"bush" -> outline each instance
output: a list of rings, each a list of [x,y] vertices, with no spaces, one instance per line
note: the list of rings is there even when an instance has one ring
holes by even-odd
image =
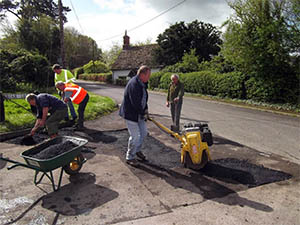
[[[184,88],[186,92],[193,93],[197,93],[205,95],[214,95],[222,97],[238,98],[242,98],[244,89],[243,88],[244,77],[240,73],[234,72],[224,74],[220,74],[212,71],[201,71],[199,72],[194,72],[190,73],[178,74],[180,79],[184,84]],[[159,77],[160,77],[159,83],[156,87],[163,89],[167,89],[171,81],[170,78],[173,73],[168,72],[163,74],[162,71],[154,74],[151,83],[151,89],[156,84]]]
[[[125,86],[126,86],[126,85],[128,81],[126,77],[120,77],[116,79],[116,85]]]
[[[110,71],[109,67],[104,63],[99,61],[95,61],[91,60],[89,63],[84,65],[83,67],[84,73],[106,73]]]
[[[161,71],[159,72],[152,73],[148,82],[150,90],[151,89],[158,88],[160,83],[160,80],[162,76],[165,73]]]
[[[108,73],[93,74],[89,73],[91,74],[80,74],[78,77],[78,79],[86,80],[97,81],[108,83],[111,83],[112,81],[112,72],[110,72]]]
[[[5,91],[9,91],[14,90],[17,84],[23,83],[26,87],[26,84],[31,84],[35,88],[40,87],[44,87],[53,86],[53,74],[51,71],[48,60],[43,56],[38,54],[33,54],[25,50],[21,50],[15,53],[10,51],[0,50],[1,66],[1,78],[2,89]]]
[[[166,73],[165,73],[161,76],[159,86],[157,86],[161,89],[168,89],[169,85],[171,81],[171,75],[174,73],[168,72]]]
[[[83,74],[84,72],[83,67],[77,67],[79,68],[75,68],[72,73],[73,73],[76,79],[79,79],[79,75]]]

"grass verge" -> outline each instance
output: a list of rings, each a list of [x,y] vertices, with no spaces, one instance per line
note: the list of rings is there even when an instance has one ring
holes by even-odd
[[[4,101],[5,113],[5,121],[0,123],[0,133],[8,132],[21,129],[29,128],[33,127],[34,123],[36,119],[34,115],[30,111],[30,105],[23,99],[13,99],[12,101],[6,100]],[[90,99],[85,110],[85,120],[93,120],[116,110],[116,103],[110,98],[97,95],[89,92]],[[78,105],[74,103],[75,110],[77,111]]]

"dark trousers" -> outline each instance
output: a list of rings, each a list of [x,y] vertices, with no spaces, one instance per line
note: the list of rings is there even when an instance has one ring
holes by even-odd
[[[171,130],[175,131],[179,131],[180,127],[180,119],[182,104],[182,100],[179,100],[179,101],[175,103],[171,103],[170,109],[172,118],[173,125],[173,129]]]
[[[78,125],[79,127],[83,127],[84,117],[84,112],[87,104],[89,100],[89,96],[87,93],[85,97],[83,100],[79,105],[78,110],[77,110],[79,118],[78,119]]]

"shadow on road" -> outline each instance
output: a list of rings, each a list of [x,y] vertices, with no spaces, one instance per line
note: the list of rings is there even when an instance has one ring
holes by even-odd
[[[5,225],[14,224],[21,219],[41,201],[42,201],[42,207],[51,211],[56,212],[52,225],[56,225],[60,214],[61,215],[74,216],[90,212],[94,209],[118,197],[119,195],[118,193],[112,190],[102,186],[95,184],[96,181],[95,174],[91,173],[80,173],[69,178],[71,183],[66,185],[62,186],[58,191],[52,192],[43,196],[38,199],[16,218],[5,224]]]
[[[220,203],[228,205],[240,205],[241,207],[246,206],[253,208],[257,210],[268,212],[272,212],[274,208],[272,208],[267,205],[247,199],[242,197],[235,191],[208,178],[201,173],[193,172],[188,175],[184,175],[173,170],[165,169],[150,163],[149,163],[139,165],[138,169],[142,170],[148,173],[161,178],[171,185],[176,188],[184,188],[188,190],[195,192],[193,187],[189,189],[190,185],[184,185],[184,187],[182,185],[178,180],[179,179],[188,182],[197,187],[197,193],[201,195],[205,200],[211,200]],[[228,195],[231,195],[227,198],[223,198]]]
[[[119,195],[118,193],[112,190],[102,186],[95,184],[96,178],[95,174],[91,173],[80,173],[69,178],[71,183],[61,187],[58,191],[47,194],[43,199],[42,203],[42,207],[63,215],[72,216],[78,215],[82,214],[87,213],[100,206],[118,197]]]

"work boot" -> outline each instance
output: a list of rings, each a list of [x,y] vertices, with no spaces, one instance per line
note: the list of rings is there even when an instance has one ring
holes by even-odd
[[[146,161],[146,158],[144,154],[140,151],[141,152],[137,152],[136,155],[136,156],[142,160],[142,161]]]
[[[75,131],[83,131],[85,129],[83,125],[75,124],[77,125],[73,126],[75,129]]]
[[[129,159],[131,160],[126,160],[126,163],[131,166],[136,167],[139,165],[138,161],[135,159]]]

